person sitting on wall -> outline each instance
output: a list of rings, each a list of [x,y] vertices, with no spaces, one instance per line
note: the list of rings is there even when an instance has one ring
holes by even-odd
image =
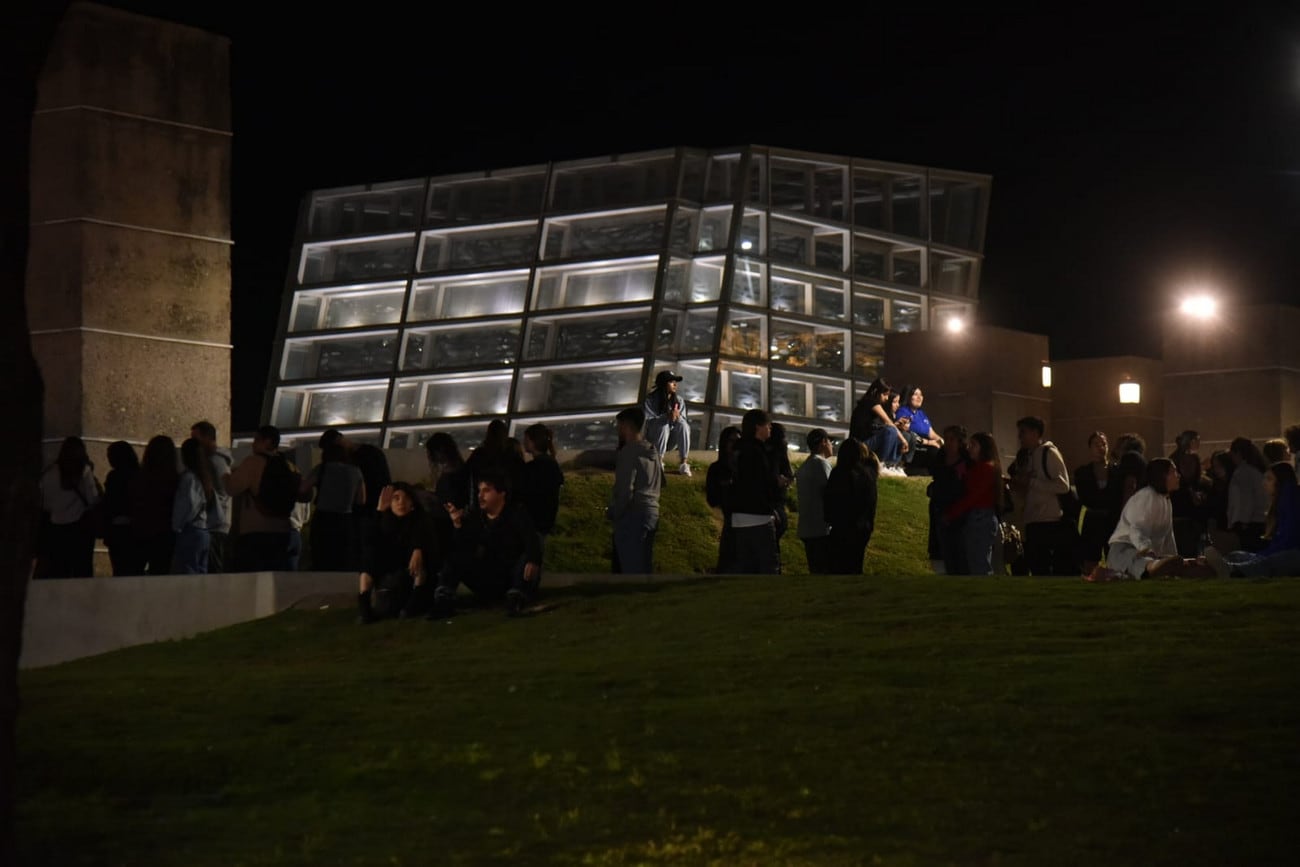
[[[881,472],[887,475],[902,476],[904,472],[899,466],[907,445],[906,440],[889,414],[891,387],[882,379],[878,378],[870,384],[867,391],[855,406],[851,417],[850,428],[851,437],[866,444],[871,452],[878,457],[883,466]]]
[[[1205,550],[1205,559],[1219,576],[1268,577],[1300,575],[1300,491],[1294,466],[1285,460],[1273,463],[1265,475],[1265,488],[1270,498],[1266,536],[1268,543],[1259,552],[1235,551],[1224,554],[1212,546]]]
[[[680,458],[679,472],[683,475],[691,476],[691,468],[688,461],[691,437],[684,399],[678,394],[678,385],[684,378],[672,371],[660,371],[656,376],[654,389],[647,395],[643,407],[646,419],[645,438],[657,449],[662,461],[675,437]]]
[[[487,469],[479,477],[476,510],[461,509],[449,503],[446,509],[454,527],[452,549],[439,576],[430,617],[434,619],[454,614],[456,590],[463,583],[481,600],[496,603],[504,599],[508,616],[521,615],[526,605],[536,598],[541,579],[541,554],[539,537],[526,511],[510,502],[509,477],[500,469]]]
[[[421,506],[417,493],[412,486],[401,482],[381,488],[377,503],[377,517],[371,524],[372,539],[363,548],[363,564],[359,579],[359,621],[364,624],[383,617],[414,616],[428,606],[429,577],[437,567],[439,554],[432,522]]]
[[[903,388],[901,404],[896,415],[896,424],[906,433],[910,433],[909,443],[911,447],[903,453],[903,460],[908,469],[928,469],[934,461],[944,441],[923,409],[924,395],[920,385],[908,385]],[[908,420],[906,428],[902,423],[904,419]]]

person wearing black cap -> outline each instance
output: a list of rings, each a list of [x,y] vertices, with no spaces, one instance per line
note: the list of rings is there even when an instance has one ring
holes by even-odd
[[[799,508],[798,513],[798,534],[804,546],[810,571],[814,574],[828,574],[832,568],[830,544],[830,527],[824,518],[823,495],[832,467],[828,460],[833,453],[833,444],[827,432],[819,427],[807,433],[808,458],[796,473],[796,482]]]
[[[674,437],[677,442],[680,458],[679,473],[690,477],[691,469],[688,460],[690,445],[690,428],[687,420],[685,403],[678,393],[678,384],[684,378],[672,371],[660,371],[656,376],[654,389],[647,395],[644,405],[646,420],[645,438],[657,449],[662,462]]]

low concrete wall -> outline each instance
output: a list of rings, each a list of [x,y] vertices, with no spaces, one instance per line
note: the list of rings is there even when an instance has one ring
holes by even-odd
[[[356,591],[356,573],[280,572],[210,575],[192,575],[43,580],[30,582],[25,615],[21,668],[42,667],[146,643],[187,638],[208,631],[276,614],[312,596],[344,595],[351,599]],[[664,584],[710,577],[703,575],[546,573],[542,591],[585,584],[628,585]]]
[[[45,666],[139,644],[190,637],[203,632],[275,614],[312,595],[355,593],[356,577],[354,573],[313,573],[303,572],[160,576],[47,580],[34,581],[29,585],[20,668]]]

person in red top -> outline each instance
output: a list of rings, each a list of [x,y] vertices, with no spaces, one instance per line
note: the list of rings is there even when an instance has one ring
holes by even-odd
[[[973,575],[992,575],[992,554],[999,530],[998,507],[1002,499],[1003,484],[999,454],[994,438],[988,432],[976,432],[968,440],[971,463],[964,480],[963,496],[945,510],[944,517],[948,522],[964,517],[963,536],[967,565]]]

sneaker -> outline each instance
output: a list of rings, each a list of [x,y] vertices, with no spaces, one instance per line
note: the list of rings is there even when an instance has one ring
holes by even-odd
[[[684,476],[688,477],[692,477],[692,470],[688,462],[682,462],[679,468],[679,473]]]
[[[1214,546],[1209,546],[1204,551],[1204,558],[1206,565],[1212,568],[1218,578],[1226,578],[1230,577],[1231,571],[1230,565],[1225,561],[1221,553]]]
[[[506,599],[506,612],[508,617],[518,617],[522,615],[525,608],[526,598],[523,592],[515,589],[512,589],[507,592]]]
[[[424,619],[432,621],[447,618],[455,615],[455,604],[454,593],[450,592],[445,588],[441,586],[435,589],[433,600]]]

